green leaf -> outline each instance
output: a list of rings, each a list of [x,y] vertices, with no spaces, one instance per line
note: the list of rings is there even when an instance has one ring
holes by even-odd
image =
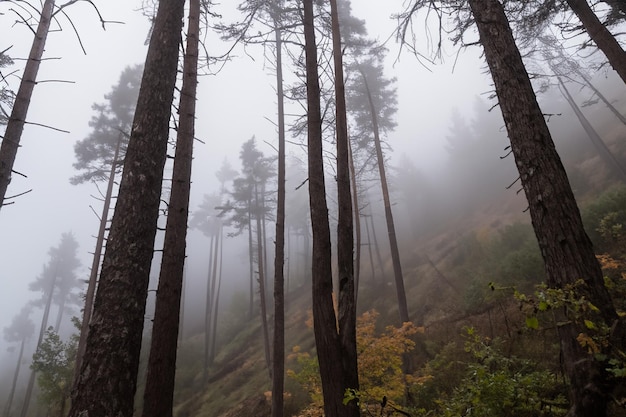
[[[585,319],[584,322],[585,326],[589,329],[595,329],[596,327],[594,323],[592,321]]]
[[[526,320],[526,324],[528,328],[535,329],[535,330],[538,329],[539,325],[539,323],[537,317],[533,316],[531,317],[527,317]]]

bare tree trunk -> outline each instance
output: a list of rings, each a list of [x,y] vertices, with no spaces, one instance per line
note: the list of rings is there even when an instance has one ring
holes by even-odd
[[[27,115],[39,68],[42,58],[56,0],[46,0],[41,11],[38,25],[21,81],[18,89],[0,148],[0,209],[4,204],[7,189],[10,182],[14,163],[26,120]]]
[[[92,315],[93,305],[97,284],[97,279],[100,266],[100,261],[104,244],[104,236],[106,232],[106,227],[109,216],[110,205],[112,198],[113,188],[115,181],[115,176],[123,134],[120,132],[116,146],[113,159],[111,166],[100,222],[90,273],[87,290],[86,293],[77,352],[73,384],[76,385],[80,371],[85,350],[86,342]]]
[[[210,239],[209,258],[209,262],[207,278],[206,301],[205,310],[205,324],[204,353],[203,382],[206,386],[208,382],[208,370],[210,363],[210,352],[209,354],[210,346],[210,341],[211,315],[213,304],[213,290],[212,290],[215,265],[215,254],[217,243],[216,244],[217,236],[213,233]]]
[[[394,280],[397,294],[399,313],[401,322],[406,322],[410,321],[409,316],[399,251],[390,200],[383,153],[380,138],[380,133],[378,125],[378,117],[376,108],[373,101],[365,73],[362,70],[361,73],[366,90],[371,114],[377,160],[384,203],[386,221],[393,267],[394,273]]]
[[[612,170],[619,177],[622,182],[626,183],[626,171],[613,154],[579,108],[560,77],[557,75],[560,90],[568,103],[574,112],[590,140],[596,149],[600,157]]]
[[[569,6],[579,19],[590,37],[599,49],[604,53],[612,67],[619,75],[626,84],[626,54],[615,38],[598,18],[591,8],[586,0],[566,0]]]
[[[354,280],[355,282],[354,297],[355,309],[358,303],[358,293],[360,278],[361,251],[362,239],[358,193],[356,178],[356,173],[353,156],[351,144],[350,140],[348,140],[348,152],[350,175],[352,195],[353,216],[354,220],[355,238]]]
[[[370,263],[371,272],[372,276],[372,281],[376,281],[375,269],[372,251],[372,247],[373,245],[372,240],[370,236],[370,228],[369,223],[370,225],[371,214],[366,217],[365,221],[367,238],[368,251]]]
[[[340,27],[338,13],[337,0],[330,0],[333,49],[335,96],[336,124],[337,158],[336,169],[338,205],[337,246],[337,265],[339,288],[338,318],[344,385],[341,394],[342,398],[347,390],[359,390],[357,362],[356,331],[356,304],[354,270],[354,232],[352,199],[350,183],[349,142],[347,124],[345,92]],[[361,414],[358,402],[354,400],[345,405],[342,415],[349,417],[357,417]]]
[[[223,226],[224,225],[220,224],[219,239],[219,268],[218,273],[216,278],[217,280],[213,304],[214,304],[211,329],[211,347],[209,353],[209,359],[210,363],[213,363],[216,353],[217,325],[219,306],[220,295],[222,276],[223,254]]]
[[[195,125],[198,55],[200,27],[200,0],[189,0],[188,28],[183,67],[183,77],[179,105],[179,120],[172,176],[172,184],[169,203],[159,281],[157,292],[150,350],[148,363],[142,415],[146,417],[172,417],[175,380],[181,298],[186,252],[186,239],[187,233]]]
[[[264,347],[265,358],[270,380],[272,377],[271,353],[267,315],[266,293],[265,282],[266,278],[264,269],[262,221],[261,219],[262,215],[260,212],[261,206],[259,203],[259,196],[256,181],[254,186],[255,198],[255,203],[256,232],[257,238],[257,259],[260,300],[260,309]]]
[[[308,147],[308,176],[311,222],[313,237],[312,262],[312,287],[314,330],[323,394],[325,417],[338,417],[343,415],[345,408],[342,403],[344,380],[341,357],[341,343],[336,330],[337,324],[333,302],[332,262],[330,230],[327,207],[322,148],[322,126],[315,32],[313,4],[313,0],[303,0],[306,67]]]
[[[6,417],[10,417],[13,400],[20,370],[26,338],[23,338],[20,345],[20,349],[16,366],[12,382],[11,390],[9,395],[5,409],[4,416]]]
[[[47,329],[47,325],[55,287],[57,279],[57,273],[55,271],[52,279],[48,297],[44,310],[37,343],[36,346],[36,350],[38,350],[44,338],[45,333]],[[32,370],[31,371],[20,415],[20,417],[26,417],[28,414],[28,410],[35,382],[36,371]]]
[[[253,255],[253,247],[252,226],[251,205],[251,201],[248,201],[248,209],[247,213],[248,217],[248,238],[249,260],[249,295],[248,318],[252,320],[254,308],[254,278]]]
[[[180,312],[179,319],[179,323],[178,342],[181,343],[183,339],[184,333],[185,306],[187,274],[187,265],[185,265],[183,275]]]
[[[59,302],[58,304],[58,308],[57,315],[54,328],[55,333],[58,333],[59,331],[60,326],[64,313],[65,304],[66,300],[66,296],[64,296]]]
[[[285,354],[285,292],[284,288],[285,282],[284,274],[285,252],[285,200],[286,196],[285,159],[285,127],[283,81],[282,66],[282,40],[279,15],[281,10],[276,10],[273,20],[276,45],[276,79],[278,110],[278,160],[277,183],[277,203],[276,226],[274,270],[274,287],[273,291],[274,301],[274,327],[272,364],[273,368],[272,379],[272,402],[271,407],[272,417],[284,417],[284,394]]]
[[[131,417],[133,414],[147,292],[159,212],[163,174],[167,151],[170,116],[177,71],[178,57],[184,11],[184,0],[160,0],[147,56],[124,167],[115,213],[112,221],[94,306],[93,316],[80,375],[74,393],[69,416],[109,417]]]
[[[584,230],[578,209],[565,172],[538,103],[502,6],[497,0],[469,0],[470,5],[477,25],[486,60],[490,68],[500,106],[511,143],[512,149],[529,206],[531,218],[545,264],[548,286],[552,288],[565,288],[572,285],[578,296],[583,296],[600,310],[598,320],[611,327],[618,318],[604,283],[602,272],[593,251],[592,244]],[[570,317],[565,320],[558,330],[565,371],[570,380],[570,395],[571,407],[567,416],[606,416],[611,384],[607,379],[603,364],[595,360],[577,340],[578,335],[589,330]],[[584,284],[575,286],[580,279]]]

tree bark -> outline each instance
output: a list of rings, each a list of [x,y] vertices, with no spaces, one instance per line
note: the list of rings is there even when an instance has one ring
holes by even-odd
[[[255,201],[255,214],[256,224],[257,246],[257,259],[260,300],[260,309],[264,347],[265,358],[270,380],[272,377],[271,350],[270,345],[267,315],[266,285],[266,281],[264,265],[263,246],[262,215],[261,212],[263,206],[259,203],[260,197],[256,181],[254,185]]]
[[[130,138],[115,213],[112,221],[94,306],[92,321],[80,374],[73,397],[69,417],[110,417],[132,417],[136,387],[148,284],[158,218],[164,167],[166,156],[173,91],[175,86],[185,0],[160,0],[151,38]]]
[[[376,110],[365,74],[362,70],[361,73],[366,90],[372,119],[372,123],[376,153],[384,204],[386,221],[394,274],[394,279],[397,295],[400,320],[402,323],[410,321],[409,316],[403,277],[392,210],[390,201],[389,192],[380,137],[380,132],[378,124],[377,108]]]
[[[200,27],[200,0],[190,0],[189,4],[188,27],[183,67],[183,77],[179,105],[179,120],[172,176],[172,183],[168,209],[163,251],[156,300],[150,351],[148,363],[142,415],[146,417],[172,417],[181,299],[186,251],[186,239],[187,233],[195,125],[198,55]]]
[[[338,417],[343,415],[343,367],[337,365],[342,363],[340,341],[336,330],[337,324],[333,302],[332,264],[330,230],[326,197],[322,147],[322,126],[317,56],[317,48],[315,38],[313,0],[304,0],[304,21],[307,103],[308,178],[311,221],[313,238],[312,259],[312,287],[314,330],[324,403],[325,417]]]
[[[4,204],[7,189],[11,179],[11,175],[26,120],[27,115],[39,68],[42,58],[56,0],[46,0],[42,8],[38,25],[21,81],[18,89],[0,148],[0,210]]]
[[[344,396],[347,389],[359,390],[357,359],[356,334],[356,305],[354,271],[354,237],[353,212],[350,180],[349,149],[344,78],[340,26],[338,12],[337,0],[330,0],[333,50],[336,122],[336,144],[337,148],[336,167],[338,210],[337,239],[337,254],[339,291],[338,312],[339,337],[341,345],[341,355],[344,381],[344,385],[340,395]],[[349,417],[357,417],[361,414],[358,402],[354,400],[344,406],[343,415]]]
[[[604,53],[613,68],[626,84],[626,54],[615,38],[598,18],[591,8],[586,0],[566,0],[567,3],[583,25],[589,36],[600,50]]]
[[[486,59],[491,72],[500,106],[510,139],[512,149],[529,206],[531,218],[545,264],[548,286],[552,288],[567,288],[582,279],[584,284],[575,288],[578,293],[600,309],[601,320],[610,326],[618,319],[612,301],[605,287],[601,270],[593,251],[591,242],[585,233],[577,206],[565,172],[538,103],[502,6],[497,0],[470,0],[469,4],[474,15]],[[570,395],[571,407],[567,416],[605,416],[610,388],[602,364],[589,355],[576,339],[579,333],[588,331],[571,318],[558,331],[566,374],[570,380]]]
[[[104,237],[108,220],[117,165],[123,134],[120,133],[116,146],[113,159],[111,166],[100,222],[90,273],[85,299],[76,359],[73,385],[77,382],[85,350],[85,347],[91,319],[95,294],[96,290],[98,273],[100,268],[100,262],[104,241]]]
[[[204,350],[203,384],[208,384],[208,371],[210,363],[210,345],[211,323],[211,316],[213,308],[213,291],[212,287],[214,287],[214,271],[216,267],[215,262],[217,246],[217,235],[213,234],[210,239],[209,256],[209,262],[207,278],[206,298],[205,307],[205,321]]]
[[[285,200],[286,196],[285,161],[285,126],[282,60],[282,37],[279,18],[280,10],[275,10],[273,18],[276,47],[276,81],[278,109],[278,159],[277,182],[277,203],[274,272],[274,287],[273,291],[274,301],[274,326],[272,363],[273,367],[271,417],[284,417],[284,394],[285,354],[285,279],[284,274],[285,252]]]
[[[219,236],[219,267],[216,278],[217,282],[214,297],[214,302],[211,329],[211,344],[209,352],[209,363],[213,363],[216,353],[217,327],[217,322],[218,318],[221,283],[222,277],[223,255],[223,225],[220,223]]]
[[[357,183],[356,180],[356,173],[351,143],[348,137],[348,152],[350,175],[352,198],[353,213],[355,234],[355,240],[354,245],[355,249],[354,270],[354,299],[355,309],[358,304],[358,293],[360,278],[361,255],[362,235],[360,218],[360,214]]]

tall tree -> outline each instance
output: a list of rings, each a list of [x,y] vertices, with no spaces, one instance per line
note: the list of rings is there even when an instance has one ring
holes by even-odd
[[[279,0],[273,5],[272,12],[274,27],[276,58],[276,79],[278,140],[277,183],[276,227],[275,244],[274,275],[274,329],[272,349],[272,402],[271,407],[272,417],[284,417],[284,386],[285,364],[285,289],[284,269],[285,259],[285,204],[286,200],[285,135],[285,122],[282,62],[282,35],[280,26],[283,2]]]
[[[54,329],[58,332],[65,312],[73,305],[78,305],[80,302],[79,294],[74,290],[80,289],[80,282],[78,279],[76,270],[81,264],[80,260],[77,258],[78,244],[72,233],[67,232],[62,234],[59,244],[49,250],[49,260],[45,272],[29,285],[30,291],[41,291],[43,295],[41,299],[33,304],[42,305],[46,304],[48,299],[52,297],[52,304],[57,305],[57,314]],[[55,283],[54,288],[50,283],[54,281]],[[53,288],[53,292],[50,292],[50,288]]]
[[[144,395],[143,417],[157,416],[171,417],[173,413],[173,404],[181,298],[186,250],[186,243],[193,149],[195,133],[195,118],[201,5],[199,0],[189,0],[188,27],[183,67],[183,79],[178,110],[179,119],[170,198],[169,201],[162,260],[156,299],[154,319]]]
[[[324,163],[322,149],[322,116],[320,98],[314,12],[312,0],[303,0],[303,16],[305,43],[305,53],[307,114],[308,172],[311,221],[313,236],[312,263],[312,288],[314,331],[321,378],[324,403],[324,412],[327,417],[337,417],[343,415],[345,408],[343,404],[344,386],[343,366],[336,366],[342,363],[341,344],[336,330],[337,322],[333,302],[331,244],[324,174]]]
[[[379,117],[378,112],[365,70],[361,69],[361,75],[367,98],[370,113],[377,163],[382,191],[385,211],[385,216],[392,260],[400,319],[402,323],[410,321],[403,276],[392,210],[384,158],[380,136],[380,130],[378,122]]]
[[[44,50],[54,10],[55,0],[46,0],[43,5],[40,14],[37,28],[26,64],[7,125],[0,148],[0,210],[5,203],[6,192],[11,179],[14,164],[26,120],[27,114]]]
[[[545,263],[548,286],[554,288],[574,287],[579,296],[583,296],[599,309],[599,319],[610,328],[618,318],[604,283],[602,274],[590,241],[583,228],[580,214],[565,172],[538,103],[501,3],[497,0],[470,0],[469,4],[478,30],[485,57],[493,78],[497,95],[528,204],[533,225]],[[558,331],[565,369],[570,381],[570,395],[571,407],[567,416],[606,416],[609,383],[602,363],[594,359],[578,341],[577,336],[586,329],[572,317],[568,318]],[[576,281],[583,279],[584,284],[576,287]]]
[[[19,343],[20,345],[16,366],[13,376],[11,388],[4,410],[4,417],[9,417],[12,415],[13,401],[15,393],[17,382],[19,375],[26,341],[33,335],[35,326],[29,316],[31,315],[32,307],[28,304],[21,309],[19,314],[14,317],[10,325],[4,328],[4,339],[10,343]]]
[[[163,0],[159,2],[147,56],[124,167],[115,213],[112,221],[95,301],[93,315],[80,375],[73,393],[72,404],[69,415],[75,417],[86,415],[93,417],[115,416],[130,417],[133,413],[133,401],[135,394],[148,282],[154,246],[169,132],[169,122],[177,71],[178,56],[185,0]]]
[[[357,361],[356,332],[356,300],[354,274],[354,228],[353,224],[349,156],[349,145],[343,63],[343,52],[337,0],[330,0],[334,66],[337,158],[336,169],[338,204],[337,249],[339,292],[338,324],[341,347],[341,354],[344,382],[343,393],[348,389],[355,390],[359,389]],[[359,402],[351,401],[344,412],[346,416],[355,417],[360,415]]]

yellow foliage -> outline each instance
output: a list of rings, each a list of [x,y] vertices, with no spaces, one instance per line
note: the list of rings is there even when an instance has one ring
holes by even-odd
[[[586,347],[589,354],[595,354],[600,352],[600,349],[597,343],[588,335],[584,333],[580,333],[577,338],[577,340],[580,344],[582,347]]]
[[[377,336],[375,330],[378,314],[374,309],[363,314],[357,321],[357,347],[360,391],[368,396],[379,399],[385,396],[389,399],[396,401],[401,399],[404,395],[407,381],[402,370],[402,356],[413,349],[415,345],[410,337],[421,330],[410,322],[406,322],[399,328],[388,325],[382,335]]]

